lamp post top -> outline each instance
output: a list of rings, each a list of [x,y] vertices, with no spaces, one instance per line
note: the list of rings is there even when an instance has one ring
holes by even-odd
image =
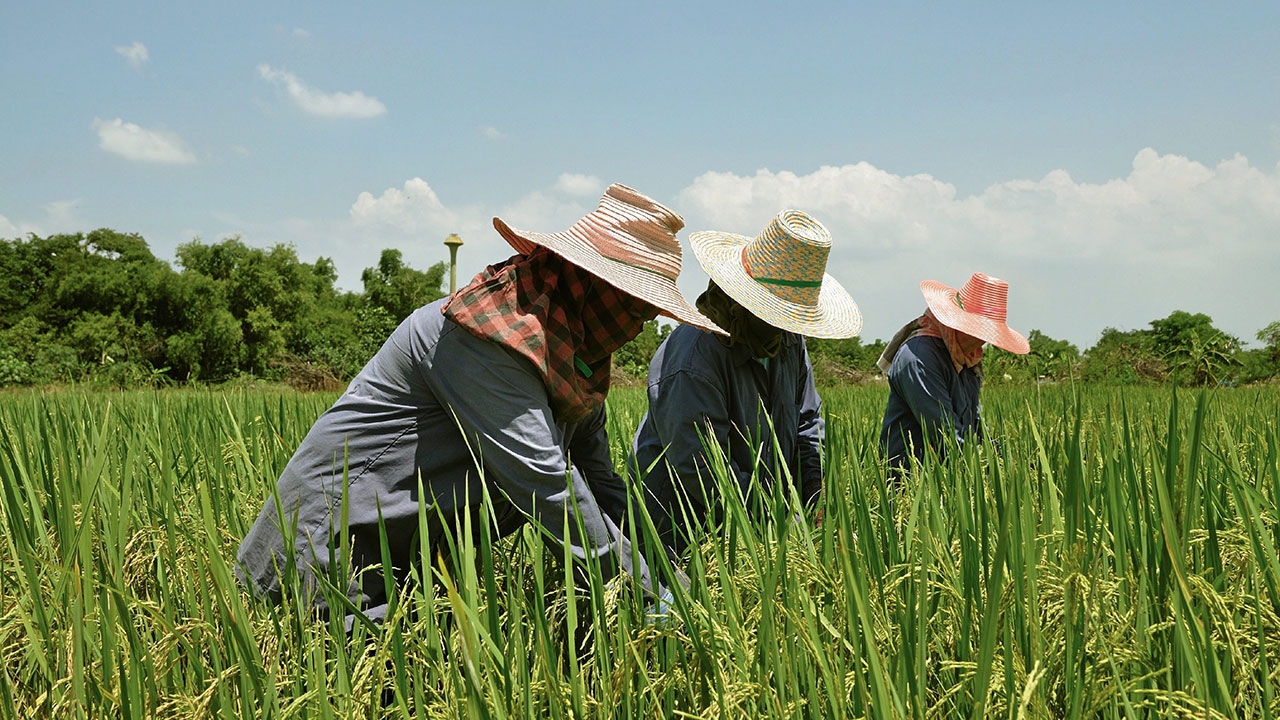
[[[463,245],[462,239],[456,234],[451,234],[444,240],[444,244],[452,248]]]

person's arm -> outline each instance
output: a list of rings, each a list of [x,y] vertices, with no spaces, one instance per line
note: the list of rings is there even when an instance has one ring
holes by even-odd
[[[800,496],[807,506],[816,502],[823,488],[824,477],[823,462],[823,442],[825,435],[825,424],[821,412],[821,400],[816,390],[811,362],[806,347],[802,344],[799,392],[799,421],[797,450],[799,463],[799,488]]]
[[[602,404],[572,428],[568,443],[569,460],[581,473],[602,511],[620,526],[627,511],[627,484],[615,470],[611,455],[608,434],[606,429],[607,419],[606,407]]]
[[[619,534],[617,524],[603,513],[579,469],[570,465],[563,449],[563,436],[554,419],[543,382],[530,363],[500,347],[455,328],[438,344],[427,380],[439,399],[454,415],[493,492],[504,497],[556,538],[568,538],[570,552],[578,558],[597,557],[608,576],[618,567],[639,579],[649,592],[658,592],[646,566],[633,567],[629,542]]]

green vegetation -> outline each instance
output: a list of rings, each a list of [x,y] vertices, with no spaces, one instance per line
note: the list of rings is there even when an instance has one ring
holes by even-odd
[[[657,623],[646,617],[647,602],[630,583],[605,583],[590,565],[577,585],[532,528],[501,541],[491,553],[464,543],[451,563],[424,570],[400,594],[385,631],[345,633],[339,620],[318,621],[291,599],[277,607],[250,600],[231,579],[235,547],[292,450],[333,396],[284,392],[14,392],[0,406],[0,717],[221,718],[470,717],[969,717],[1276,717],[1280,659],[1280,428],[1280,387],[1240,388],[1174,394],[1167,388],[992,387],[984,396],[985,415],[1003,454],[970,444],[946,465],[924,465],[897,498],[885,498],[875,446],[884,399],[882,388],[853,386],[824,390],[829,435],[827,488],[820,527],[796,517],[786,496],[730,501],[725,526],[694,551],[689,568],[692,584]],[[619,457],[645,406],[642,391],[627,388],[610,395],[610,434]]]
[[[251,248],[235,237],[209,246],[196,239],[177,248],[178,271],[153,256],[142,237],[102,229],[90,233],[0,242],[0,385],[37,385],[83,383],[118,387],[219,382],[240,378],[286,381],[301,387],[335,386],[359,370],[399,321],[415,308],[442,296],[440,286],[447,266],[439,262],[424,273],[405,266],[398,250],[384,250],[378,266],[364,271],[364,294],[340,292],[333,287],[338,272],[328,259],[302,263],[291,247]]]
[[[285,383],[299,389],[337,389],[359,370],[397,324],[416,308],[442,296],[446,265],[438,262],[423,272],[407,266],[399,250],[383,249],[377,266],[362,271],[362,293],[336,290],[337,271],[330,259],[302,262],[291,247],[249,248],[238,237],[207,245],[196,239],[177,248],[177,271],[151,253],[141,236],[102,229],[87,233],[0,241],[0,387],[69,384],[121,388],[265,381]],[[1244,350],[1241,341],[1215,328],[1207,315],[1177,311],[1136,331],[1105,329],[1096,345],[1084,351],[1032,329],[1030,356],[1015,356],[992,347],[985,364],[988,383],[1030,384],[1078,379],[1115,385],[1173,383],[1186,386],[1236,385],[1271,381],[1280,376],[1280,320],[1257,332],[1263,348]],[[879,373],[875,364],[885,342],[853,340],[810,340],[809,346],[819,384],[834,385],[873,381]],[[645,377],[650,358],[671,326],[652,322],[639,337],[615,355],[615,368],[620,381]]]

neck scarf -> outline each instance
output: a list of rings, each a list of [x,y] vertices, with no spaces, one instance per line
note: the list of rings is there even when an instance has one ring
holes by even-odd
[[[960,346],[957,331],[937,320],[931,310],[926,309],[924,314],[903,326],[893,337],[878,360],[877,365],[883,372],[887,372],[892,361],[903,343],[916,336],[935,337],[943,340],[957,373],[968,367],[973,367],[981,374],[981,362],[983,354],[983,346],[979,345],[971,353],[965,353]]]
[[[733,299],[712,281],[696,301],[696,308],[729,333],[729,337],[719,336],[720,342],[727,347],[744,346],[754,358],[773,358],[782,346],[783,331],[758,318],[747,309]]]
[[[609,387],[612,353],[638,334],[645,321],[657,315],[654,307],[614,287],[540,246],[528,255],[516,255],[502,263],[489,266],[450,299],[441,310],[445,316],[478,337],[509,348],[532,362],[542,377],[556,421],[576,422],[603,403]]]

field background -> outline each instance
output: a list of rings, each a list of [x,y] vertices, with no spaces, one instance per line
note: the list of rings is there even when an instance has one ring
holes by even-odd
[[[1276,717],[1280,658],[1280,571],[1277,499],[1280,495],[1280,387],[1197,391],[1056,386],[992,388],[984,393],[985,416],[1001,448],[968,446],[948,464],[927,466],[890,503],[875,448],[885,391],[874,386],[823,389],[828,425],[828,473],[823,522],[797,520],[785,496],[765,500],[765,520],[750,523],[744,503],[731,497],[724,531],[695,550],[689,570],[693,585],[657,620],[632,583],[603,583],[595,567],[577,587],[531,528],[501,541],[489,552],[459,547],[460,562],[404,589],[384,632],[317,621],[295,604],[267,606],[247,598],[231,577],[235,548],[293,449],[335,395],[264,391],[16,392],[0,397],[0,718],[374,717]],[[610,395],[610,429],[618,462],[645,407],[641,390],[623,387]]]

